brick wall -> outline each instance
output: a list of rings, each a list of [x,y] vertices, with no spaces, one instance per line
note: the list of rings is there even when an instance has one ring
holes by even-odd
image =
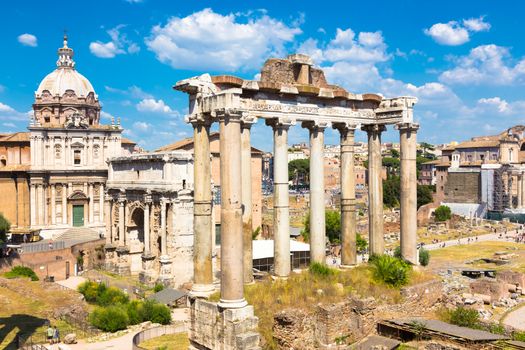
[[[460,172],[449,172],[447,182],[445,186],[445,201],[453,203],[479,203],[480,199],[480,173]]]

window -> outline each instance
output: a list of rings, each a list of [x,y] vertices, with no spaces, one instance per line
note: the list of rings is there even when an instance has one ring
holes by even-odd
[[[6,158],[2,158],[1,160],[0,158],[0,164],[3,168],[4,167],[7,165],[7,161]]]
[[[50,123],[50,117],[49,116],[45,116],[44,118],[44,122],[46,123]]]
[[[79,150],[74,150],[74,165],[80,165],[81,163],[81,151]]]

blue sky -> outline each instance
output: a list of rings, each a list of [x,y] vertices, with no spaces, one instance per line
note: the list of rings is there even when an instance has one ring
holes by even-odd
[[[525,48],[523,18],[525,3],[518,1],[374,1],[243,1],[158,1],[152,0],[74,1],[68,2],[46,1],[4,2],[0,14],[1,47],[0,68],[0,132],[25,130],[35,90],[42,79],[55,68],[57,48],[61,46],[63,30],[67,29],[70,47],[74,49],[77,70],[91,81],[103,105],[103,122],[108,123],[111,116],[121,117],[126,135],[149,150],[191,135],[191,128],[183,123],[188,97],[171,89],[175,81],[207,72],[214,74],[226,73],[253,80],[266,58],[298,52],[310,54],[318,65],[324,69],[328,79],[356,93],[377,92],[389,97],[397,95],[414,95],[420,99],[414,113],[421,126],[418,138],[433,143],[443,143],[501,131],[510,126],[524,123]],[[271,131],[260,122],[253,130],[253,145],[265,150],[272,150]],[[307,131],[295,126],[290,133],[290,143],[307,141]],[[326,143],[338,143],[337,133],[329,129]],[[397,141],[398,135],[391,130],[384,135],[384,141]],[[357,139],[364,140],[364,133],[360,132]]]

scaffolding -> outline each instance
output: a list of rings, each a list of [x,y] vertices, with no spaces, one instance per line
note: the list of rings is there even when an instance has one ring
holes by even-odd
[[[504,183],[508,180],[509,169],[509,165],[504,165],[499,168],[494,170],[493,193],[493,204],[492,211],[502,212],[509,207],[510,198],[510,190],[511,188],[508,183]]]

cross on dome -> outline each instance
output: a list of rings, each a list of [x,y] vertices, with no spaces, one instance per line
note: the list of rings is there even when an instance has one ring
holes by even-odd
[[[73,49],[69,48],[68,45],[68,38],[66,33],[65,32],[63,39],[63,47],[58,49],[58,57],[59,57],[56,64],[58,68],[70,68],[74,69],[75,67],[75,63],[73,59],[73,55],[74,55]]]

